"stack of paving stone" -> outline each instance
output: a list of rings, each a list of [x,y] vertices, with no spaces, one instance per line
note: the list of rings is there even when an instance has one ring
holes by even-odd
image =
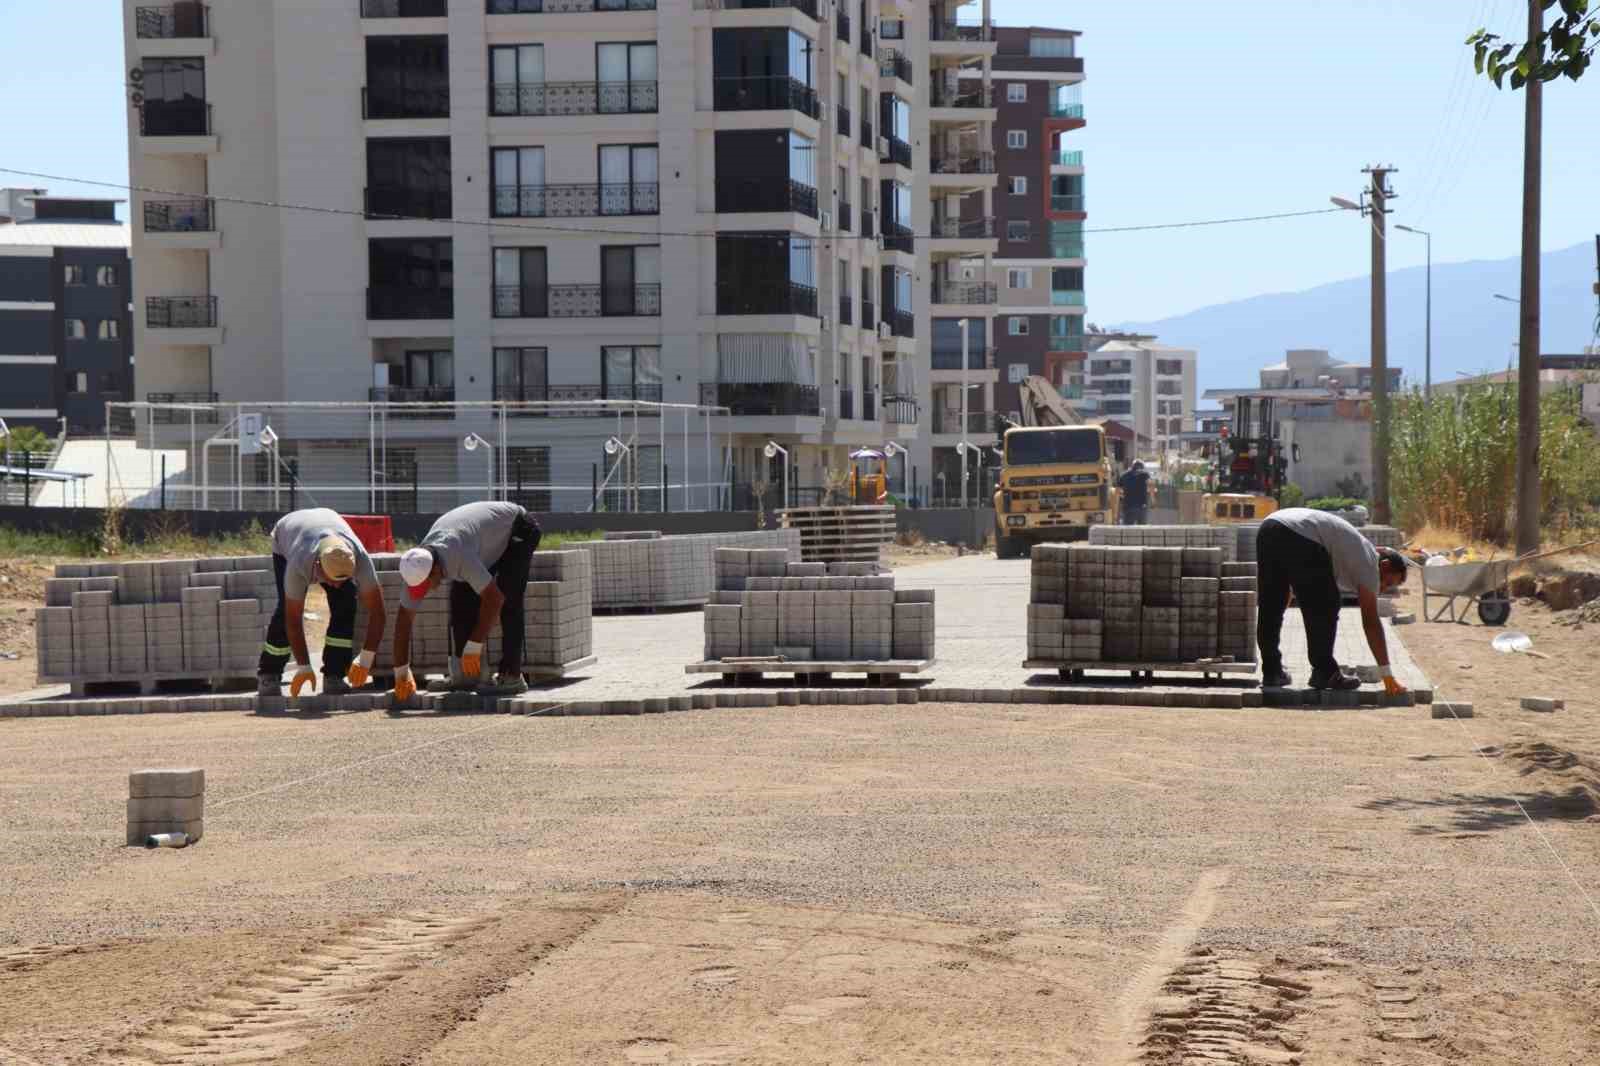
[[[1097,546],[1187,548],[1217,548],[1222,550],[1224,561],[1234,561],[1237,556],[1237,535],[1233,526],[1162,525],[1138,526],[1103,526],[1089,527],[1089,544]]]
[[[1237,662],[1255,662],[1255,565],[1227,562],[1221,547],[1143,547],[1045,544],[1033,548],[1027,641],[1029,660],[1070,663],[1190,663],[1229,655]]]
[[[793,561],[787,549],[718,548],[715,557],[716,587],[705,610],[705,659],[709,662],[733,658],[781,655],[787,660],[838,663],[932,660],[934,653],[934,600],[932,590],[896,590],[893,576],[876,574],[872,562],[806,563]]]
[[[147,693],[163,681],[194,680],[247,683],[254,674],[266,623],[276,604],[275,584],[269,556],[58,565],[55,577],[46,580],[46,606],[35,611],[39,681],[70,682],[79,696],[86,685],[102,683],[138,684]]]
[[[696,606],[708,602],[715,587],[714,553],[719,547],[784,550],[792,561],[800,561],[800,531],[793,529],[667,536],[654,531],[607,533],[604,540],[579,542],[572,546],[593,556],[595,609],[646,609],[674,606]]]
[[[180,832],[184,833],[192,845],[203,837],[203,810],[205,782],[203,769],[137,770],[129,775],[129,798],[127,803],[126,842],[129,846],[144,845],[151,835]]]

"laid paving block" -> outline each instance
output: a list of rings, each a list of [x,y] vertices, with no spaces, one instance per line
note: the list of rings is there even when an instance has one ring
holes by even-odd
[[[1565,708],[1564,700],[1560,699],[1543,697],[1522,697],[1521,702],[1521,708],[1529,710],[1543,712],[1552,712]]]
[[[1474,707],[1472,703],[1459,702],[1438,701],[1431,703],[1431,718],[1436,719],[1456,718],[1461,719],[1474,717]]]
[[[203,768],[182,768],[178,769],[152,769],[132,772],[129,776],[129,799],[157,797],[170,797],[185,798],[203,795],[205,788],[205,772]]]

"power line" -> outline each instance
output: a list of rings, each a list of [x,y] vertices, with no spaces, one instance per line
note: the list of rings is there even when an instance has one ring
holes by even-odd
[[[361,210],[210,194],[202,194],[29,171],[0,166],[0,172],[36,179],[101,187],[179,199],[198,199],[285,211],[289,210],[381,221],[441,222],[456,225],[518,230],[561,235],[626,236],[654,237],[768,239],[764,234],[733,231],[693,231],[605,229],[589,226],[563,226],[534,224],[499,218],[431,218],[367,213]],[[1139,232],[1194,228],[1274,220],[1337,213],[1343,209],[1335,207],[1237,217],[1084,229],[1083,234]],[[886,235],[887,239],[920,241],[941,239],[941,235]],[[878,237],[849,234],[826,234],[827,239],[848,239],[877,242]]]

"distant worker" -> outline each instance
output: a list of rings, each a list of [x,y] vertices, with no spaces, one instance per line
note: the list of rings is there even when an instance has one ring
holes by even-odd
[[[1309,683],[1315,689],[1352,690],[1361,687],[1358,678],[1344,674],[1333,656],[1342,597],[1339,584],[1356,589],[1365,634],[1390,695],[1405,691],[1393,676],[1382,627],[1377,611],[1377,596],[1406,582],[1405,558],[1393,548],[1375,548],[1359,530],[1337,515],[1306,508],[1286,508],[1265,518],[1257,534],[1258,578],[1258,641],[1262,657],[1263,687],[1287,688],[1292,681],[1285,671],[1279,646],[1282,622],[1292,594],[1298,602],[1306,632],[1308,656],[1313,671]]]
[[[1122,525],[1144,525],[1147,518],[1150,476],[1146,471],[1142,461],[1135,460],[1130,469],[1118,479],[1117,485],[1121,492]]]
[[[304,631],[304,604],[311,583],[319,583],[327,595],[329,618],[322,657],[323,692],[337,694],[366,684],[385,628],[385,606],[373,563],[363,544],[344,518],[330,509],[315,508],[288,513],[274,525],[271,536],[278,605],[270,620],[258,666],[258,695],[280,695],[284,665],[292,652],[296,666],[290,690],[295,697],[308,685],[315,692],[316,685]],[[362,651],[355,657],[352,645],[358,593],[369,614]]]
[[[493,688],[507,695],[527,690],[522,674],[524,645],[524,600],[532,556],[542,536],[536,520],[520,505],[502,502],[479,502],[461,506],[439,517],[419,545],[402,554],[400,572],[408,588],[397,615],[394,648],[396,668],[395,699],[406,700],[417,692],[410,665],[410,638],[417,604],[441,581],[450,581],[449,616],[452,654],[449,658],[449,685],[456,690],[478,688],[483,649],[497,615],[502,627],[502,653]]]

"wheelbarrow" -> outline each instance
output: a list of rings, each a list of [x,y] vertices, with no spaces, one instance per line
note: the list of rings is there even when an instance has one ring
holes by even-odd
[[[1501,560],[1422,566],[1423,612],[1425,620],[1432,622],[1444,621],[1463,622],[1467,611],[1475,606],[1479,619],[1487,626],[1501,626],[1508,620],[1511,612],[1511,600],[1508,587],[1510,572],[1518,565],[1570,551],[1591,548],[1600,541],[1590,541],[1585,543]],[[1443,600],[1437,611],[1431,609],[1430,602]]]

